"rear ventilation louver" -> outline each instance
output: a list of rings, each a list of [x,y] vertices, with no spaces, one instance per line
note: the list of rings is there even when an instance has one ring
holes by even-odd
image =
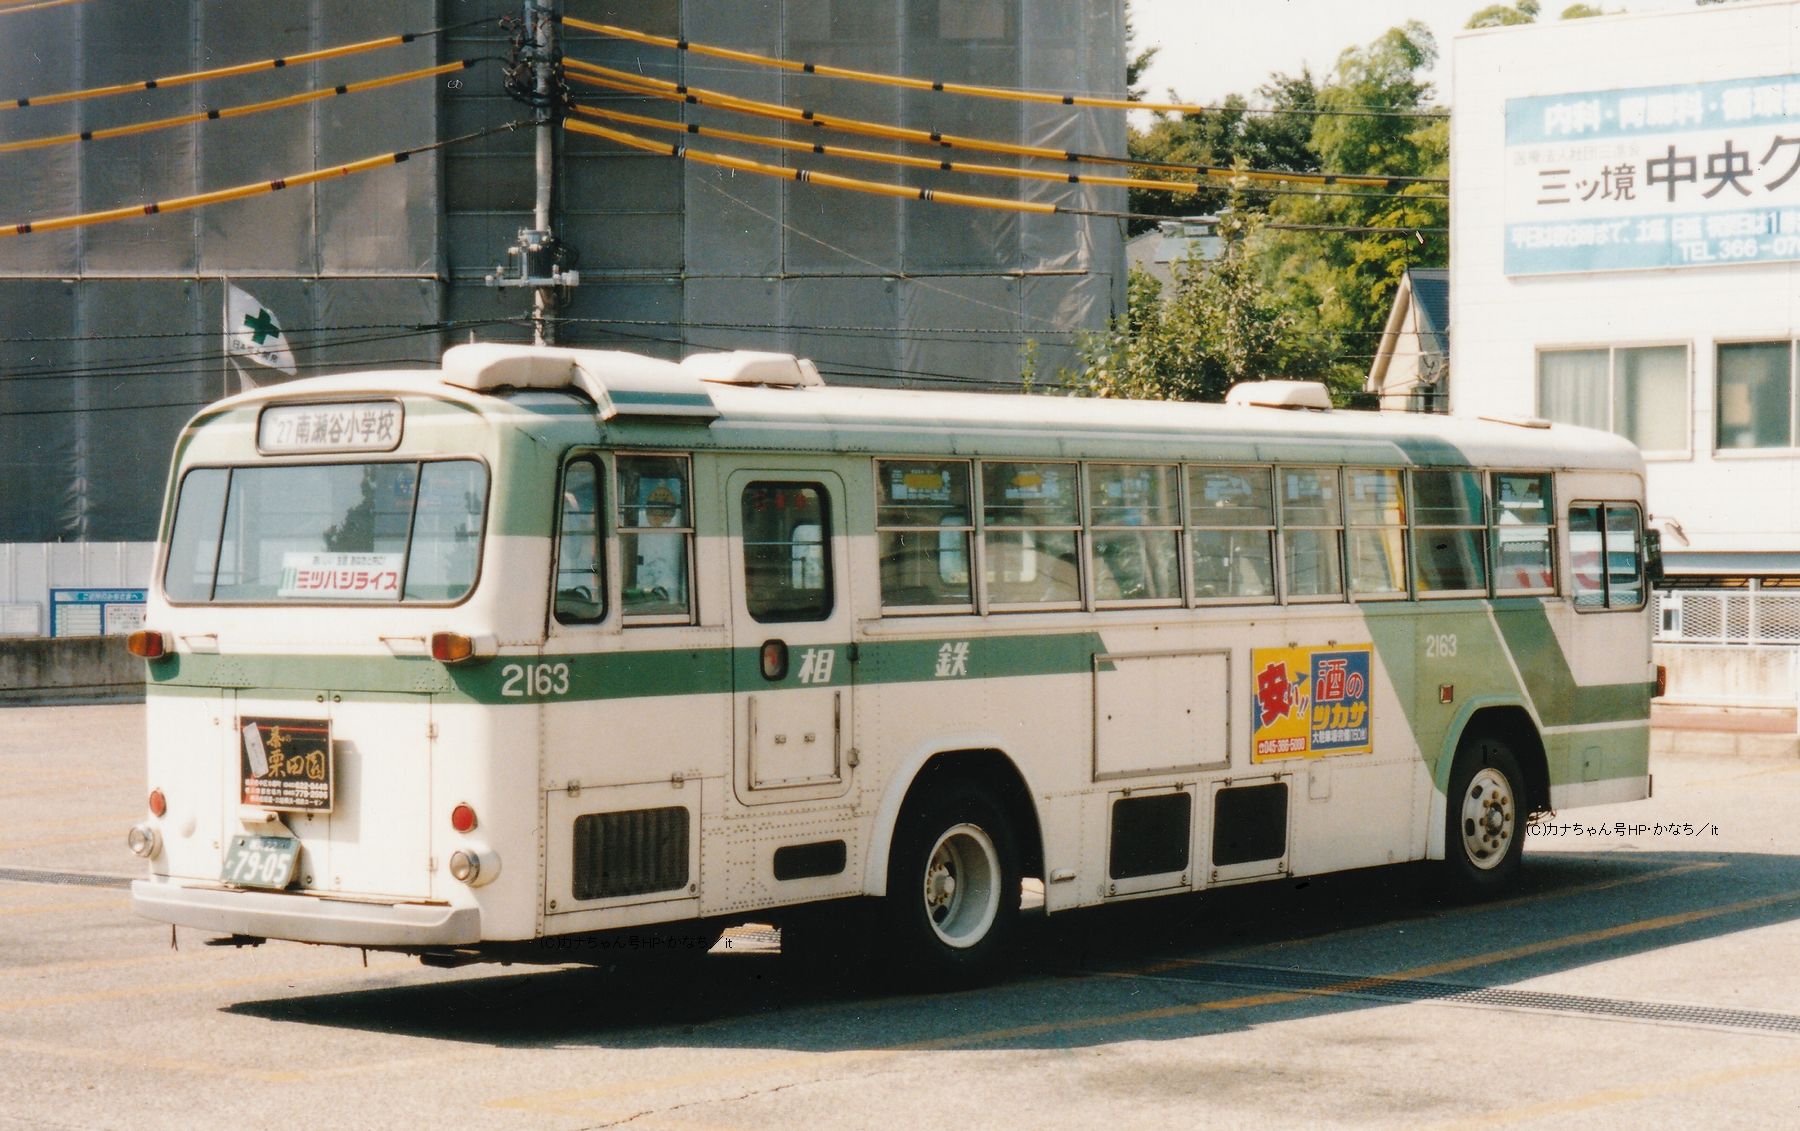
[[[689,881],[689,811],[683,807],[662,808],[583,815],[574,821],[573,893],[576,899],[587,900],[626,897],[685,888]]]

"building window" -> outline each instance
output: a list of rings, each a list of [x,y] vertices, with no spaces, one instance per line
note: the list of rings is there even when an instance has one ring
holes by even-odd
[[[1790,342],[1720,344],[1717,356],[1717,445],[1719,449],[1785,448],[1794,446],[1794,420],[1793,369]]]
[[[1685,452],[1689,447],[1688,349],[1684,346],[1651,346],[1541,351],[1538,356],[1538,414],[1557,422],[1612,431],[1629,439],[1648,452]]]

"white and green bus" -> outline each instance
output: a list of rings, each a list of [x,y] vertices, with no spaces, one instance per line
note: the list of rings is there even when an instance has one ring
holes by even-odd
[[[1241,385],[1225,406],[826,387],[812,363],[781,354],[721,353],[670,362],[619,352],[472,344],[447,351],[441,369],[311,378],[227,399],[201,412],[178,440],[146,628],[131,644],[147,660],[148,814],[128,838],[151,872],[132,886],[138,914],[247,941],[283,939],[414,952],[433,964],[525,959],[624,930],[690,932],[751,919],[832,927],[852,908],[925,977],[991,971],[1018,923],[1021,886],[1040,887],[1045,912],[1398,862],[1434,859],[1459,887],[1492,891],[1514,878],[1532,813],[1647,797],[1651,665],[1641,459],[1627,441],[1570,426],[1333,411],[1316,384]]]

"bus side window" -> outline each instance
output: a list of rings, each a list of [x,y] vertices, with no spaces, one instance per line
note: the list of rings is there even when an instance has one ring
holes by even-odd
[[[883,611],[954,612],[973,610],[970,561],[974,527],[970,505],[970,465],[965,461],[898,460],[875,460],[878,546],[881,598]]]
[[[1550,473],[1495,473],[1491,476],[1492,492],[1493,583],[1496,594],[1553,592],[1555,586],[1554,551],[1555,537],[1552,480]]]
[[[828,526],[828,495],[820,484],[759,482],[746,485],[742,495],[742,519],[746,609],[756,621],[765,623],[828,620],[834,606]]]
[[[1488,585],[1485,547],[1487,523],[1481,473],[1473,471],[1414,470],[1412,474],[1414,512],[1413,544],[1416,591],[1420,597],[1454,596],[1486,592]]]
[[[1188,498],[1194,596],[1201,601],[1269,602],[1274,599],[1273,570],[1274,511],[1270,468],[1193,466],[1188,469]]]
[[[582,457],[570,462],[565,470],[560,501],[554,615],[560,624],[596,624],[605,617],[606,605],[600,516],[602,475],[599,464],[591,457]]]
[[[1642,607],[1645,597],[1640,510],[1634,503],[1572,505],[1569,514],[1571,587],[1576,608],[1634,610]]]
[[[689,623],[692,618],[692,549],[694,529],[689,487],[689,463],[684,456],[622,456],[617,457],[617,504],[624,615],[630,623]]]

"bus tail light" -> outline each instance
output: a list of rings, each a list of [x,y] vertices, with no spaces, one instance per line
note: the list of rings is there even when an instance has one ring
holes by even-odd
[[[167,653],[167,640],[160,631],[146,629],[133,632],[127,637],[126,644],[127,650],[132,654],[148,660],[162,659]]]
[[[1655,676],[1653,692],[1653,698],[1660,698],[1666,695],[1668,686],[1667,667],[1658,663],[1655,667]]]
[[[147,806],[152,815],[159,818],[165,816],[167,808],[165,794],[158,788],[153,788],[150,792],[147,799]]]
[[[458,849],[451,853],[448,860],[448,870],[453,878],[472,887],[482,886],[490,882],[499,874],[500,862],[497,854],[485,846]]]
[[[129,830],[127,836],[127,845],[132,853],[144,859],[154,858],[160,850],[160,834],[156,827],[148,823],[140,823]]]
[[[478,825],[477,816],[472,807],[466,803],[459,803],[451,810],[450,821],[453,830],[465,834],[472,831]]]

